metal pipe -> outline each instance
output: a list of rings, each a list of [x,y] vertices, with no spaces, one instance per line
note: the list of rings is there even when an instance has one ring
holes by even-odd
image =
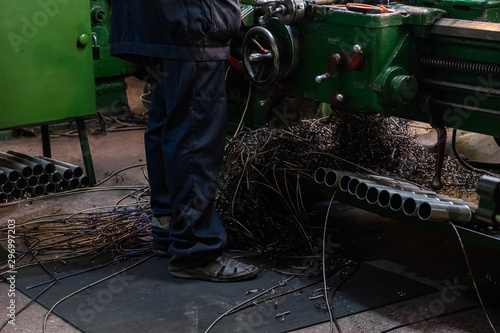
[[[63,179],[65,180],[69,180],[74,177],[74,174],[72,169],[67,168],[59,166],[57,166],[55,167],[56,171],[54,172],[57,172],[61,174]]]
[[[39,175],[38,178],[38,184],[42,185],[46,185],[50,180],[50,179],[49,175],[44,173],[44,174]]]
[[[396,211],[400,209],[402,204],[402,194],[407,194],[409,195],[414,194],[413,192],[401,190],[391,190],[384,187],[381,191],[379,188],[379,194],[377,199],[378,205],[384,208],[389,207]],[[398,195],[394,198],[392,197]]]
[[[43,195],[45,192],[45,185],[43,185],[39,184],[34,187],[30,188],[31,192],[32,195],[36,197]]]
[[[348,182],[352,179],[350,178],[355,178],[357,174],[351,172],[334,170],[335,169],[328,169],[325,178],[325,183],[328,187],[332,187],[339,188],[343,191],[348,191]],[[341,184],[342,180],[343,177],[345,182]]]
[[[439,198],[435,197],[428,197],[425,196],[421,197],[416,197],[418,198],[411,197],[407,197],[403,199],[403,206],[402,204],[403,212],[408,216],[412,216],[417,215],[417,211],[419,206],[423,203],[428,203],[433,201],[436,202],[440,202]]]
[[[6,193],[0,192],[0,203],[3,203],[8,201],[8,195]]]
[[[80,186],[78,187],[84,188],[90,186],[91,182],[91,181],[90,177],[86,176],[82,176],[79,178]]]
[[[382,186],[387,187],[388,190],[394,190],[398,191],[401,190],[418,194],[437,195],[436,192],[428,190],[423,189],[417,185],[383,176],[373,175],[369,175],[368,180],[361,179],[361,181],[370,184],[378,185]]]
[[[366,200],[369,204],[373,204],[377,203],[377,201],[379,193],[379,189],[373,186],[370,186],[366,194]]]
[[[50,181],[53,183],[57,183],[62,180],[63,177],[61,173],[57,171],[53,173],[50,176]]]
[[[0,192],[7,194],[11,194],[14,189],[14,184],[10,182],[6,182],[5,184],[0,185]]]
[[[80,186],[80,180],[77,178],[71,178],[73,179],[69,180],[68,184],[68,188],[71,190],[76,189]]]
[[[466,205],[470,207],[472,209],[477,209],[477,204],[470,202],[464,201],[463,199],[450,197],[442,194],[437,194],[437,198],[444,202],[450,202],[457,205]]]
[[[359,179],[351,177],[351,178],[348,184],[348,193],[352,194],[350,195],[355,195],[356,193],[356,188],[359,184],[360,183]]]
[[[57,192],[60,192],[68,190],[69,185],[67,180],[62,179],[59,183],[56,184]]]
[[[10,193],[10,197],[13,199],[20,199],[22,195],[23,192],[21,190],[15,189]]]
[[[61,161],[52,159],[47,157],[39,157],[45,160],[49,161],[53,163],[57,166],[58,165],[72,170],[73,172],[74,177],[79,177],[83,175],[83,169],[80,167],[76,165]]]
[[[328,170],[325,176],[325,182],[326,186],[331,187],[338,187],[338,183],[341,177],[341,173],[340,175],[337,171],[331,169],[329,170]]]
[[[348,187],[350,180],[351,182],[352,177],[348,175],[343,175],[340,180],[339,183],[339,187],[342,191],[346,192],[348,191]]]
[[[472,217],[472,211],[469,206],[463,205],[456,205],[452,203],[445,203],[436,201],[438,202],[425,202],[419,205],[417,212],[418,217],[423,220],[440,221],[453,221],[461,223],[466,223],[470,221]]]
[[[55,170],[55,165],[51,162],[45,160],[41,158],[28,155],[16,151],[10,150],[7,153],[14,156],[27,160],[35,162],[39,164],[44,168],[44,172],[48,173],[49,174],[53,173]]]
[[[49,194],[51,193],[55,193],[57,189],[56,184],[52,182],[49,182],[45,187],[45,193]]]
[[[325,178],[327,173],[327,169],[323,167],[318,167],[320,168],[317,168],[314,174],[314,178],[315,182],[319,184],[323,184],[325,182]]]
[[[0,170],[0,185],[4,184],[8,181],[9,181],[8,175],[2,170]]]
[[[1,157],[8,160],[29,166],[32,170],[32,174],[37,175],[41,174],[44,170],[43,166],[38,163],[21,158],[18,157],[7,153],[1,152],[0,153],[0,157]]]
[[[36,176],[32,176],[26,179],[27,181],[27,185],[30,187],[36,186],[38,183],[38,177]]]
[[[403,198],[400,193],[393,193],[390,198],[389,205],[390,209],[394,211],[399,211],[402,207],[403,202]]]
[[[0,157],[0,165],[9,168],[18,172],[22,177],[26,178],[30,177],[33,173],[33,170],[28,166],[24,164],[19,163],[3,157]]]
[[[27,180],[24,178],[20,178],[15,184],[15,188],[17,188],[19,190],[24,190],[27,186]]]

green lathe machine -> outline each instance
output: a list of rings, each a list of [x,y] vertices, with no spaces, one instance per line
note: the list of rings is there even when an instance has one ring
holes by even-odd
[[[446,128],[455,128],[500,137],[500,1],[413,0],[409,2],[367,3],[342,3],[329,0],[242,0],[242,25],[239,36],[232,41],[229,63],[234,70],[228,72],[228,101],[230,112],[229,123],[238,122],[246,105],[250,84],[252,88],[245,116],[245,125],[253,127],[265,126],[272,117],[274,102],[283,96],[302,98],[331,105],[334,110],[398,117],[430,123],[438,133],[437,163],[433,189],[442,187],[441,173],[446,141]],[[0,55],[0,129],[4,129],[41,124],[43,137],[48,138],[47,124],[69,119],[77,119],[87,170],[92,167],[82,119],[98,112],[116,114],[128,111],[124,79],[131,71],[131,65],[109,56],[109,22],[111,14],[109,0],[76,1],[62,0],[0,0],[0,41],[2,48]],[[484,219],[492,223],[500,223],[500,179],[487,178],[480,189]],[[47,138],[44,142],[44,155],[51,155]]]
[[[336,3],[326,0],[311,1],[297,0],[243,0],[241,35],[232,43],[232,57],[228,60],[234,69],[228,76],[228,98],[231,112],[230,121],[237,122],[247,98],[248,84],[253,86],[244,123],[257,127],[268,123],[272,116],[273,102],[282,96],[303,98],[329,104],[333,109],[342,111],[400,117],[429,123],[437,130],[438,138],[436,174],[432,185],[434,189],[442,188],[441,173],[446,141],[446,127],[460,129],[500,137],[500,23],[500,1],[414,0],[410,3]],[[488,201],[487,220],[492,223],[499,223],[499,180],[494,178],[487,181],[483,202]],[[248,78],[245,83],[236,72]]]

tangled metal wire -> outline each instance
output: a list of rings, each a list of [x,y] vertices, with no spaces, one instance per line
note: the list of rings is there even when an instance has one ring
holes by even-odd
[[[40,262],[58,261],[63,263],[67,260],[88,255],[90,260],[105,254],[112,254],[115,260],[125,257],[143,254],[149,252],[151,247],[150,224],[151,211],[147,208],[141,207],[115,209],[110,211],[81,214],[70,216],[50,216],[38,218],[26,223],[16,225],[16,258],[17,268],[25,267],[38,264]],[[3,239],[7,237],[8,227],[0,229],[0,237]],[[5,265],[0,270],[8,270]]]
[[[325,120],[302,120],[286,129],[280,129],[267,127],[238,133],[229,143],[226,148],[225,162],[218,186],[217,209],[226,227],[236,238],[261,250],[273,250],[279,253],[298,254],[298,249],[307,248],[313,256],[318,245],[318,234],[309,222],[306,202],[311,193],[305,193],[300,187],[300,179],[304,177],[311,178],[317,167],[327,167],[339,170],[356,171],[390,176],[420,184],[424,188],[429,187],[434,174],[435,156],[419,143],[413,123],[403,120],[370,115],[357,115],[345,113],[335,113]],[[464,169],[454,158],[446,157],[443,170],[444,190],[450,192],[470,193],[476,188],[480,175]]]

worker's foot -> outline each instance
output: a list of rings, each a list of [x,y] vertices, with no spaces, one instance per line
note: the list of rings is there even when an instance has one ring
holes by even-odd
[[[174,277],[188,279],[193,279],[220,282],[226,282],[247,280],[256,276],[259,270],[256,266],[250,265],[221,255],[217,259],[205,266],[193,268],[185,269],[170,265],[169,270]]]
[[[161,257],[169,257],[171,256],[168,252],[171,242],[169,239],[169,231],[171,219],[171,216],[167,216],[157,217],[153,216],[151,219],[151,228],[153,241],[152,242],[152,252],[157,255]]]

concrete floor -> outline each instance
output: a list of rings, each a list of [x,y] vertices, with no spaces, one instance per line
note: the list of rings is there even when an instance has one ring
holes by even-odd
[[[401,333],[434,332],[493,332],[480,307],[460,312],[459,310],[479,305],[457,240],[451,234],[444,234],[416,226],[383,218],[374,214],[353,208],[339,212],[331,217],[330,223],[346,233],[367,262],[372,264],[438,288],[438,292],[376,309],[339,319],[339,323],[344,333],[377,333],[424,318],[429,320],[391,331]],[[128,166],[145,162],[142,129],[123,132],[111,132],[106,135],[91,135],[89,139],[97,180],[102,179],[113,172]],[[56,198],[52,198],[0,207],[0,224],[5,225],[8,220],[15,220],[18,225],[30,218],[54,213],[71,213],[94,207],[111,205],[126,194],[127,190],[114,190]],[[499,253],[467,245],[470,252],[470,261],[480,281],[481,295],[490,303],[498,298],[500,276],[495,266]],[[15,326],[9,325],[1,332],[42,332],[42,323],[47,310],[35,303],[17,317]],[[75,164],[83,165],[78,139],[74,137],[58,136],[51,139],[53,157]],[[15,150],[31,155],[42,155],[40,137],[28,138],[16,138],[0,141],[0,151]],[[141,168],[134,168],[123,172],[109,180],[103,185],[132,185],[147,184]],[[69,333],[81,332],[56,316],[50,315],[46,332]],[[138,111],[142,107],[138,98],[141,90],[141,83],[130,79],[129,98],[133,109]],[[0,282],[0,322],[6,319],[6,307],[9,303],[8,291],[9,285]],[[489,305],[488,312],[496,328],[500,330],[500,310]],[[330,332],[329,322],[294,332]],[[19,307],[29,302],[28,298],[17,291],[15,304]],[[449,290],[456,293],[451,298]],[[458,312],[452,315],[441,316],[453,312]]]

